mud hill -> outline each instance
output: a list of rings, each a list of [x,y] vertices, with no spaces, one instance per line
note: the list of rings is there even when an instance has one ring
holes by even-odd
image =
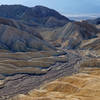
[[[42,51],[53,49],[51,50],[57,49],[51,45],[45,40],[43,38],[40,34],[41,30],[39,29],[43,28],[46,29],[47,26],[49,30],[52,27],[59,27],[64,25],[71,21],[70,20],[56,11],[52,9],[46,8],[48,7],[39,6],[31,7],[27,7],[20,5],[1,5],[0,8],[0,49],[3,49],[15,52],[35,51],[39,51],[44,50]]]
[[[82,22],[70,22],[64,26],[62,27],[49,30],[45,31],[41,31],[41,33],[40,33],[44,38],[45,39],[48,41],[49,41],[55,46],[64,48],[69,49],[77,49],[79,45],[80,45],[83,40],[87,40],[93,38],[95,38],[99,32],[99,30],[95,27],[97,26],[87,23],[89,22],[84,21]]]
[[[64,51],[60,50],[62,51],[51,51],[31,52],[23,52],[11,53],[6,51],[6,52],[1,51],[0,56],[0,92],[0,100],[5,100],[10,97],[10,98],[18,94],[22,93],[26,93],[31,90],[37,88],[39,88],[44,82],[48,82],[56,79],[60,77],[62,77],[66,75],[73,75],[71,74],[76,72],[76,69],[75,71],[74,66],[77,62],[81,60],[81,57],[76,53],[68,51],[69,52]]]
[[[84,40],[82,41],[79,47],[79,49],[85,49],[85,50],[87,49],[92,50],[96,50],[98,53],[100,50],[100,26],[98,25],[96,25],[97,28],[99,32],[98,33],[97,35],[96,33],[96,37],[90,39]]]
[[[46,84],[40,87],[42,88],[39,89],[31,90],[27,95],[21,94],[9,100],[99,100],[100,98],[100,69],[97,67],[100,66],[100,59],[91,59],[94,61],[92,62],[89,60],[85,62],[84,62],[80,65],[81,71],[80,69],[80,73],[67,77],[63,77],[51,82]],[[98,64],[98,66],[97,66],[94,64]],[[89,66],[86,66],[87,65]]]
[[[97,28],[96,25],[90,24],[89,23],[85,21],[79,22],[72,22],[67,18],[63,16],[56,11],[48,8],[47,7],[39,6],[31,7],[31,8],[19,5],[1,5],[0,7],[0,11],[4,13],[0,15],[3,18],[0,18],[1,32],[0,31],[1,36],[0,43],[0,48],[12,51],[31,51],[44,50],[55,49],[54,46],[68,49],[84,49],[83,45],[85,40],[89,40],[98,37],[98,35],[96,34],[100,33],[100,29]],[[10,10],[10,12],[6,12]],[[89,49],[91,49],[90,46]],[[24,34],[21,34],[22,33]]]
[[[54,49],[54,47],[52,46],[44,40],[43,39],[39,33],[35,32],[34,28],[30,27],[26,25],[24,25],[21,23],[11,19],[0,18],[0,49],[4,49],[16,52],[17,50],[17,52],[20,51],[18,52],[23,51],[21,52],[28,51],[36,51],[45,50]]]
[[[14,100],[68,100],[99,100],[100,92],[99,90],[100,86],[100,68],[99,70],[100,64],[100,26],[95,24],[91,24],[87,21],[77,22],[71,21],[67,18],[56,11],[52,9],[43,6],[27,7],[20,5],[1,5],[0,8],[0,100],[9,100],[7,99]]]

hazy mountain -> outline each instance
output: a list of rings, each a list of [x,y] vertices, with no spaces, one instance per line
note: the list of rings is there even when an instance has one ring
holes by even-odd
[[[50,9],[46,7],[41,6],[29,7],[24,6],[20,5],[1,5],[0,8],[0,17],[10,18],[18,20],[23,20],[21,21],[28,22],[26,23],[31,25],[34,24],[42,25],[50,27],[57,26],[61,26],[69,22],[70,20],[64,16],[63,16],[59,13],[56,11],[52,9]]]
[[[100,18],[95,18],[97,19],[93,19],[87,20],[89,23],[99,25],[100,23]]]

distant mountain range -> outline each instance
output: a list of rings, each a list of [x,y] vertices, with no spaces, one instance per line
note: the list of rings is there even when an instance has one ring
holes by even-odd
[[[0,8],[0,17],[11,18],[11,19],[20,20],[27,23],[27,24],[34,25],[34,24],[37,25],[54,26],[52,27],[57,26],[61,26],[69,22],[69,19],[64,16],[63,16],[56,11],[52,9],[50,9],[46,7],[41,6],[29,7],[24,6],[20,5],[1,5]]]
[[[63,14],[71,20],[80,21],[84,20],[88,20],[91,19],[92,20],[100,17],[100,14]]]
[[[77,22],[70,20],[66,17],[62,15],[56,11],[52,9],[50,9],[46,7],[41,6],[29,7],[24,6],[20,5],[1,5],[0,8],[0,49],[4,49],[12,51],[33,51],[50,50],[54,50],[57,48],[55,47],[60,47],[70,49],[75,49],[79,48],[83,40],[86,40],[91,39],[96,37],[99,32],[99,29],[96,28],[95,24],[99,24],[100,22],[100,18],[94,20],[90,20],[79,22]]]
[[[99,25],[100,23],[100,17],[93,19],[86,20],[90,23],[91,24]]]

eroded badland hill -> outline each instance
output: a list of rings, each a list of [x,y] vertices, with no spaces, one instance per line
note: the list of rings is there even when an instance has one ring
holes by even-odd
[[[0,8],[0,100],[100,100],[100,31],[99,18],[94,20],[81,21],[81,22],[72,21],[54,10],[43,6],[27,7],[20,5],[1,5]]]

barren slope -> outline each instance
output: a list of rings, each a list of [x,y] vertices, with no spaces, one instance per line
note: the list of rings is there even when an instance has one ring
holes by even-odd
[[[75,70],[74,66],[77,62],[81,60],[81,57],[76,53],[68,51],[67,52],[61,51],[56,51],[58,52],[52,51],[44,51],[39,52],[32,52],[20,53],[22,52],[14,53],[0,53],[0,89],[0,100],[5,100],[8,98],[21,93],[26,93],[31,90],[37,88],[39,88],[41,84],[46,83],[44,82],[49,82],[58,78],[61,77],[68,75],[72,75],[72,73],[76,73],[76,68]]]
[[[70,49],[77,49],[83,40],[87,40],[93,38],[95,38],[99,31],[96,27],[96,26],[83,21],[84,22],[70,22],[64,26],[59,28],[52,29],[48,29],[40,32],[40,33],[44,38],[46,40],[52,42],[50,43],[54,45],[54,46]]]
[[[9,100],[100,100],[100,68],[98,68],[100,65],[100,59],[96,59],[98,58],[94,59],[93,58],[94,63],[90,60],[86,61],[88,62],[82,62],[84,63],[80,65],[80,68],[82,68],[82,70],[80,70],[80,73],[72,75],[72,76],[60,78],[52,82],[48,83],[44,85],[39,89],[37,89],[30,91],[27,95],[21,94]],[[98,64],[98,66],[94,65],[97,64]]]
[[[52,9],[42,6],[28,7],[20,5],[1,5],[0,8],[0,17],[7,18],[9,18],[22,21],[24,24],[27,24],[31,26],[36,26],[40,25],[38,26],[54,27],[62,26],[68,23],[70,20],[56,11]]]
[[[34,30],[34,27],[31,27],[20,22],[15,20],[3,18],[0,18],[0,49],[3,49],[16,52],[32,51],[40,51],[53,50],[54,48],[54,47],[50,45],[50,44],[41,37],[41,35]]]

